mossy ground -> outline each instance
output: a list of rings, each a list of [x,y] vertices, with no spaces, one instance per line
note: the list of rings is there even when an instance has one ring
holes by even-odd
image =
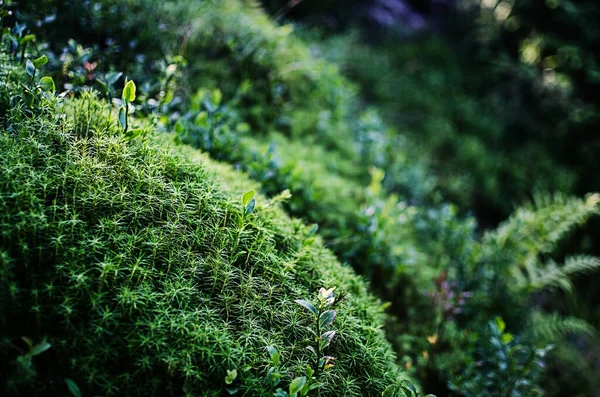
[[[124,140],[109,105],[84,92],[81,98],[58,102],[41,98],[36,113],[27,117],[18,106],[5,113],[0,139],[0,274],[2,340],[1,344],[3,387],[10,395],[54,395],[67,393],[64,377],[73,378],[86,394],[117,395],[223,395],[227,369],[238,369],[241,395],[265,395],[272,392],[265,378],[268,364],[267,345],[273,345],[282,353],[283,388],[292,380],[288,374],[302,375],[310,361],[310,335],[305,328],[311,321],[304,310],[293,303],[294,299],[313,299],[320,287],[334,287],[349,294],[339,307],[334,326],[337,333],[328,353],[337,358],[335,367],[321,374],[319,395],[380,395],[386,387],[399,383],[403,376],[380,327],[383,318],[378,301],[367,293],[364,282],[336,260],[300,221],[286,217],[276,200],[257,195],[257,209],[240,223],[242,193],[257,187],[254,182],[190,148],[166,143],[172,139],[150,132],[142,139],[131,142]],[[50,342],[51,349],[33,358],[31,366],[22,363],[28,347],[20,338]]]

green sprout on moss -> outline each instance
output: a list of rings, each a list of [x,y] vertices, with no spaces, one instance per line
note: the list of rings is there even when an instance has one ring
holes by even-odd
[[[335,357],[324,354],[325,350],[330,346],[336,334],[336,330],[327,330],[333,323],[337,315],[337,311],[330,309],[340,300],[335,298],[334,293],[335,287],[329,289],[321,288],[318,293],[318,305],[314,306],[311,302],[304,300],[295,300],[296,303],[309,311],[314,321],[315,330],[308,326],[307,329],[315,338],[315,346],[310,345],[306,348],[313,354],[314,360],[314,365],[313,369],[315,376],[318,376],[320,371],[330,368],[334,366]]]
[[[42,55],[34,60],[26,60],[26,72],[31,78],[31,88],[24,85],[21,86],[24,88],[25,94],[30,100],[30,104],[32,104],[34,96],[36,96],[38,92],[55,92],[55,85],[53,79],[49,76],[45,76],[40,79],[39,84],[35,85],[35,78],[38,70],[42,67],[48,63],[48,59],[46,55]]]
[[[119,121],[123,129],[123,134],[127,135],[129,124],[128,118],[129,116],[129,104],[135,100],[136,96],[136,86],[132,79],[128,81],[126,78],[124,88],[122,92],[122,101],[121,106],[119,109]]]
[[[290,384],[287,391],[279,387],[273,394],[274,397],[289,397],[306,396],[311,389],[312,391],[323,384],[315,382],[314,371],[310,366],[306,366],[307,372],[306,376],[299,376],[294,378]],[[267,380],[272,388],[276,387],[280,383],[282,376],[279,369],[280,359],[280,355],[276,348],[272,346],[268,346],[267,349],[270,356],[270,367],[267,373]]]
[[[227,374],[225,378],[226,387],[226,391],[231,395],[235,394],[239,389],[239,384],[238,373],[236,369],[231,369],[233,370],[227,370]]]

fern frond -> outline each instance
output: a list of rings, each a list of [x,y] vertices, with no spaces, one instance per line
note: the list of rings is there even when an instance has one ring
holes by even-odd
[[[529,330],[532,336],[536,341],[544,343],[555,342],[566,335],[583,334],[594,337],[598,334],[596,329],[585,320],[575,317],[562,317],[555,313],[548,314],[537,311],[532,314]]]
[[[536,262],[539,254],[551,253],[562,238],[573,229],[584,224],[593,216],[600,214],[600,194],[590,194],[585,199],[571,197],[560,192],[552,195],[537,194],[532,202],[520,208],[506,221],[495,230],[486,234],[484,238],[485,247],[493,252],[501,254],[509,252],[512,263],[518,263],[522,266]]]
[[[535,290],[542,289],[549,286],[561,286],[570,285],[569,279],[576,274],[580,274],[591,273],[600,269],[600,258],[582,255],[566,258],[564,266],[558,266],[554,261],[550,261],[546,266],[539,270],[535,276],[529,279],[529,287]]]

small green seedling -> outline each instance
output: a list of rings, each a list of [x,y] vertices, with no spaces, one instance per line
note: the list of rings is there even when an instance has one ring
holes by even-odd
[[[236,369],[231,369],[233,370],[227,370],[227,374],[225,378],[226,388],[227,392],[231,395],[235,394],[239,389],[238,384],[239,383],[238,374]]]
[[[255,192],[256,191],[252,190],[245,193],[242,198],[242,202],[244,207],[243,217],[245,217],[251,214],[254,210],[256,202],[254,196],[255,196]]]
[[[314,358],[314,364],[313,371],[317,377],[320,371],[330,368],[334,366],[335,357],[323,354],[330,345],[336,335],[336,331],[328,329],[333,323],[337,315],[337,311],[331,309],[340,299],[336,299],[334,293],[335,287],[330,289],[320,288],[318,295],[318,305],[316,306],[306,300],[295,300],[295,303],[307,309],[314,321],[313,326],[315,330],[309,326],[307,329],[315,338],[316,344],[307,346],[307,350],[311,352]]]
[[[277,349],[271,346],[266,347],[270,357],[270,367],[267,373],[267,380],[272,387],[276,386],[280,383],[282,375],[279,370],[280,359],[280,355]]]
[[[38,70],[48,62],[48,58],[44,55],[43,55],[38,58],[32,61],[27,59],[26,64],[26,71],[29,76],[31,76],[31,81],[33,85],[35,77],[37,70]]]
[[[40,354],[44,352],[50,348],[51,346],[48,342],[44,341],[34,345],[32,340],[30,338],[26,337],[22,337],[22,340],[28,345],[29,349],[28,353],[27,354],[32,357]]]
[[[125,85],[122,92],[122,97],[121,106],[119,109],[119,121],[123,129],[123,134],[131,139],[139,135],[142,131],[142,129],[129,130],[129,104],[135,101],[136,97],[136,86],[133,80],[129,80],[125,79]]]

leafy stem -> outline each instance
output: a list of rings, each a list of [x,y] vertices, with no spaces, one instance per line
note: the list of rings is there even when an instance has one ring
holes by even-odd
[[[308,331],[315,336],[315,346],[310,345],[306,348],[314,355],[314,365],[313,369],[317,378],[322,370],[333,367],[333,362],[336,358],[332,356],[325,355],[325,351],[329,346],[333,340],[336,334],[336,330],[327,330],[333,323],[337,315],[337,311],[331,308],[341,299],[336,299],[334,293],[335,287],[330,289],[320,288],[318,295],[318,303],[316,307],[310,302],[305,300],[295,300],[296,303],[310,312],[313,318],[316,331],[313,331],[310,327],[306,327]]]

